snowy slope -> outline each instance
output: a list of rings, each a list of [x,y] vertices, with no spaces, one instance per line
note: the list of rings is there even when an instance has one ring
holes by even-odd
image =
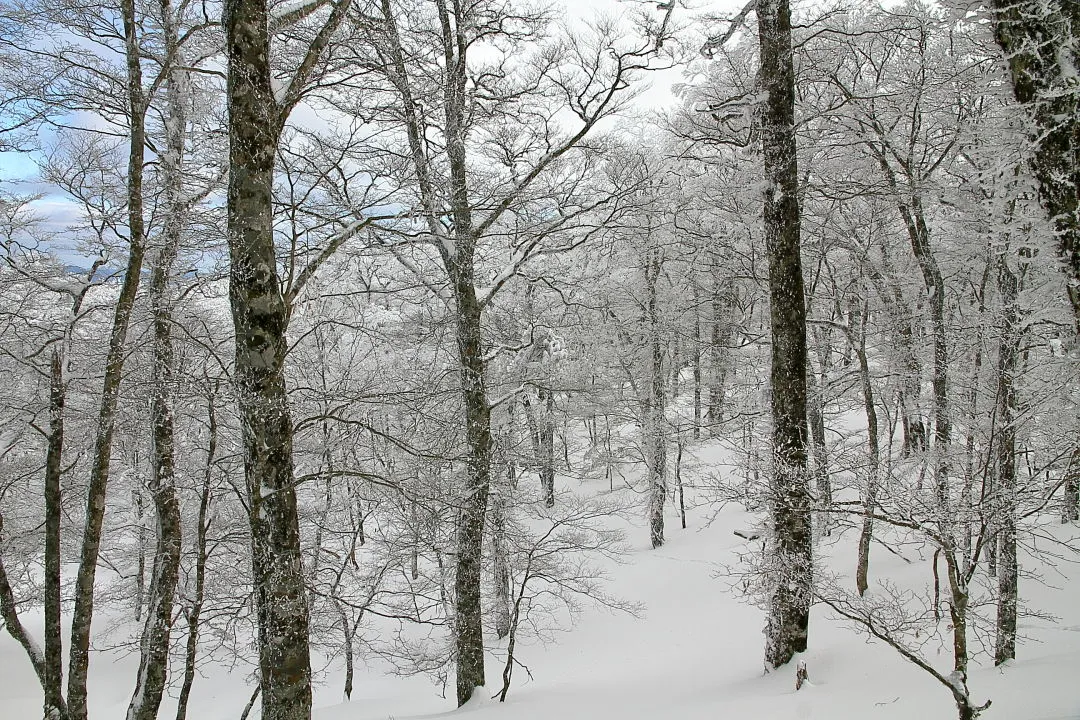
[[[386,676],[378,662],[359,659],[352,702],[341,703],[342,669],[329,668],[316,690],[315,720],[379,720],[452,716],[530,720],[618,719],[851,720],[954,719],[952,699],[940,684],[880,643],[870,642],[821,607],[814,609],[807,662],[811,684],[795,692],[793,665],[765,675],[761,658],[763,614],[743,597],[724,567],[733,566],[748,543],[732,533],[758,521],[734,505],[726,507],[708,523],[712,511],[704,507],[690,511],[688,530],[681,530],[673,510],[668,515],[668,542],[661,550],[651,551],[642,521],[633,521],[626,529],[633,548],[623,564],[610,563],[611,594],[646,604],[646,617],[639,619],[586,607],[575,630],[555,635],[554,642],[519,641],[518,656],[531,672],[532,680],[518,668],[506,704],[486,699],[500,688],[501,660],[489,658],[487,692],[459,711],[428,679]],[[1080,567],[1061,561],[1055,570],[1022,558],[1023,568],[1043,574],[1044,583],[1023,579],[1021,593],[1026,606],[1056,616],[1057,621],[1022,618],[1018,661],[1003,669],[994,668],[988,657],[978,657],[969,682],[976,700],[993,699],[986,720],[1080,720],[1080,583],[1067,577],[1080,575]],[[249,667],[207,667],[196,682],[188,717],[200,720],[237,720],[253,686]],[[0,720],[40,717],[41,692],[20,647],[5,633],[0,636]],[[91,663],[91,716],[96,719],[123,717],[138,659],[98,652]],[[870,574],[917,587],[930,581],[930,563],[908,547],[907,561],[875,546]],[[849,574],[854,565],[856,533],[850,532],[820,550],[824,565]],[[1077,527],[1052,526],[1047,529],[1063,539],[1079,535]],[[160,717],[172,717],[175,700],[167,700]],[[951,661],[944,648],[937,660],[944,669]],[[40,628],[40,618],[30,617],[27,624]]]

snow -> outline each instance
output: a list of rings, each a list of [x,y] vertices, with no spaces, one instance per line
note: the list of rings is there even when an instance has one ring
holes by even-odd
[[[439,687],[424,677],[403,678],[386,674],[378,659],[359,654],[352,702],[340,702],[344,668],[336,664],[320,677],[315,693],[314,720],[397,720],[459,716],[489,720],[563,720],[605,718],[625,720],[713,720],[720,718],[783,720],[891,720],[955,718],[952,698],[942,685],[880,642],[869,642],[824,607],[814,607],[809,650],[787,666],[766,674],[762,663],[764,614],[740,595],[739,579],[725,569],[738,566],[738,555],[753,546],[733,531],[760,525],[760,517],[731,504],[720,510],[704,505],[689,510],[689,528],[683,531],[669,502],[666,546],[650,551],[644,518],[610,521],[627,531],[633,547],[623,563],[609,562],[610,594],[646,605],[642,620],[585,606],[575,629],[540,640],[520,637],[516,654],[533,676],[518,668],[505,704],[489,698],[501,688],[502,644],[489,636],[488,683],[465,708],[454,710],[452,677],[444,699]],[[974,659],[967,684],[976,703],[993,700],[983,720],[1063,720],[1080,718],[1080,694],[1074,681],[1080,668],[1080,584],[1061,576],[1080,573],[1080,567],[1062,560],[1054,571],[1025,556],[1022,567],[1049,578],[1044,584],[1025,576],[1021,588],[1024,604],[1044,615],[1022,617],[1017,661],[996,669],[985,655]],[[195,682],[188,716],[202,720],[235,720],[251,694],[252,668],[205,664]],[[91,661],[91,719],[121,717],[130,699],[138,663],[137,655],[98,650]],[[0,717],[15,719],[40,717],[41,692],[22,649],[5,632],[0,638]],[[919,589],[930,580],[929,555],[903,547],[905,558],[875,548],[871,561],[871,576]],[[855,565],[856,531],[850,530],[833,543],[818,546],[820,561],[830,570],[850,576]],[[721,451],[709,448],[684,466],[684,479],[692,484],[691,467],[716,471]],[[1080,533],[1076,526],[1060,526],[1049,520],[1044,530],[1059,540],[1075,540]],[[944,675],[951,669],[947,647],[935,655],[932,643],[923,650]],[[805,661],[811,681],[795,692],[796,661]],[[41,614],[26,613],[26,627],[40,634]],[[160,717],[173,716],[176,689],[172,689]],[[559,477],[560,487],[582,488],[582,481]]]

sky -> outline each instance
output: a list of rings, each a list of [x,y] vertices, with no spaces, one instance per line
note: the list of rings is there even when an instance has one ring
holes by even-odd
[[[28,194],[46,193],[45,197],[35,203],[38,213],[49,218],[49,224],[54,230],[61,231],[74,219],[74,207],[62,197],[51,194],[39,183],[32,181],[37,170],[31,158],[20,153],[0,152],[0,182],[13,184],[8,187],[17,193]],[[655,13],[659,19],[663,11],[658,6],[661,0],[550,0],[553,4],[564,7],[569,25],[603,14],[616,17],[646,10]],[[643,91],[635,104],[642,110],[659,110],[671,106],[677,101],[672,92],[673,85],[684,81],[682,67],[650,73],[648,81],[649,89]],[[735,7],[739,0],[695,0],[694,5],[718,12]],[[681,7],[676,10],[676,23],[681,12],[684,16],[688,12]],[[62,251],[68,260],[74,259],[71,253]]]

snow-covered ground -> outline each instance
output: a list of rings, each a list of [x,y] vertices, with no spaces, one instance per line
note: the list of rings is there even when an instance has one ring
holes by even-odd
[[[946,689],[881,642],[871,642],[822,607],[814,608],[810,633],[810,649],[804,656],[811,682],[796,693],[794,664],[766,675],[762,661],[762,612],[743,599],[725,570],[748,545],[732,532],[756,521],[737,506],[728,506],[708,522],[712,509],[703,507],[690,511],[688,529],[680,530],[674,510],[669,513],[666,546],[653,551],[641,520],[627,526],[632,549],[622,564],[610,563],[610,593],[647,606],[642,619],[586,607],[576,627],[546,643],[522,639],[517,654],[533,677],[518,668],[506,703],[486,699],[499,688],[502,663],[492,656],[488,665],[488,691],[460,711],[425,677],[402,678],[385,675],[378,661],[360,662],[351,702],[341,703],[342,670],[331,667],[316,690],[315,720],[398,720],[451,716],[522,720],[620,719],[737,720],[923,720],[955,718],[956,712]],[[985,655],[978,657],[969,681],[976,702],[993,699],[986,720],[1075,720],[1080,718],[1080,586],[1080,567],[1064,559],[1051,569],[1023,557],[1023,569],[1042,573],[1044,582],[1022,579],[1021,598],[1027,607],[1056,617],[1056,621],[1022,617],[1017,661],[996,669]],[[237,720],[251,692],[250,668],[207,667],[195,685],[188,717],[198,720]],[[21,648],[5,632],[0,639],[0,720],[40,717],[41,692]],[[104,720],[124,716],[137,660],[103,651],[94,656],[91,668],[91,718]],[[929,563],[914,549],[905,549],[909,562],[876,546],[872,554],[871,576],[919,586],[931,578]],[[850,575],[855,561],[855,532],[851,531],[821,551],[825,566]],[[1079,534],[1075,526],[1047,526],[1062,539]],[[941,668],[950,667],[949,650],[943,647],[935,659]],[[169,718],[174,711],[174,699],[164,706],[160,717]],[[29,625],[40,627],[39,618],[29,617]]]

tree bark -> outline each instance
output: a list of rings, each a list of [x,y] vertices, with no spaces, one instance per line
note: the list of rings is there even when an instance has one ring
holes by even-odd
[[[494,565],[495,605],[494,611],[495,617],[496,634],[499,639],[505,638],[510,632],[511,600],[511,576],[506,539],[506,511],[507,501],[505,494],[509,488],[501,488],[496,492],[492,505],[492,553]]]
[[[201,491],[197,522],[195,554],[195,583],[191,605],[187,612],[188,633],[185,646],[185,657],[184,676],[178,700],[176,720],[186,720],[187,708],[195,676],[201,614],[204,601],[207,554],[207,539],[209,528],[209,511],[212,498],[211,485],[213,466],[216,458],[217,436],[217,425],[213,394],[208,399],[208,412],[209,438],[203,483]]]
[[[1062,523],[1077,522],[1080,518],[1080,446],[1073,451],[1068,468],[1066,470],[1066,477],[1064,485],[1064,490],[1062,512]]]
[[[649,324],[649,340],[648,351],[650,374],[643,410],[644,445],[649,482],[649,503],[648,507],[651,545],[654,549],[664,545],[664,510],[667,492],[667,449],[665,375],[663,364],[663,348],[661,335],[658,290],[658,284],[662,268],[661,249],[649,248],[645,272],[647,295],[647,320]]]
[[[127,714],[127,720],[155,720],[166,684],[174,596],[179,574],[182,535],[180,509],[175,489],[174,416],[172,405],[172,388],[175,366],[171,333],[172,317],[168,288],[179,247],[184,223],[183,180],[182,171],[186,125],[183,88],[184,72],[180,69],[179,40],[171,0],[161,0],[162,26],[166,57],[171,58],[166,85],[165,151],[160,160],[164,186],[165,220],[159,252],[151,272],[149,297],[153,319],[153,340],[151,390],[152,464],[149,488],[157,519],[155,552],[147,608],[147,615],[140,648],[140,662],[135,689]]]
[[[110,469],[112,444],[129,323],[140,280],[145,249],[145,231],[143,211],[143,189],[146,100],[142,84],[141,53],[134,0],[120,0],[125,38],[127,110],[129,114],[129,130],[127,179],[128,259],[116,306],[109,340],[87,497],[86,513],[79,567],[75,583],[73,616],[71,624],[67,700],[71,720],[87,720],[87,681],[91,627],[94,605],[94,590]]]
[[[1017,401],[1014,379],[1018,365],[1020,338],[1020,312],[1018,302],[1019,281],[1004,255],[999,259],[998,286],[1004,308],[1004,315],[999,344],[997,400],[998,404],[996,437],[997,499],[995,510],[998,545],[998,573],[999,587],[996,628],[995,665],[1015,658],[1017,623],[1018,579],[1017,553],[1016,460],[1015,456]]]
[[[62,720],[68,716],[62,687],[61,556],[61,528],[62,506],[61,483],[64,436],[64,417],[66,398],[66,384],[64,376],[64,358],[60,350],[54,349],[51,360],[50,381],[49,431],[47,448],[44,491],[45,510],[44,645],[44,719],[49,720]]]
[[[1080,3],[1070,0],[992,0],[995,39],[1005,54],[1016,100],[1026,109],[1035,126],[1036,142],[1030,164],[1039,188],[1039,196],[1057,235],[1059,254],[1068,275],[1067,292],[1074,314],[1076,332],[1080,334],[1080,180],[1080,96],[1076,91],[1076,68],[1080,66],[1080,54],[1075,39],[1080,33]]]
[[[853,343],[858,360],[862,393],[868,431],[868,464],[866,493],[864,499],[864,515],[859,539],[856,578],[857,588],[860,596],[864,595],[868,587],[868,575],[870,547],[873,537],[873,515],[876,509],[879,478],[880,458],[880,446],[878,420],[866,349],[866,329],[868,306],[864,304],[860,318],[858,334]]]
[[[764,224],[769,266],[772,347],[771,372],[774,465],[771,492],[773,559],[777,573],[768,602],[765,659],[772,668],[785,664],[798,652],[806,650],[812,585],[811,501],[807,469],[806,378],[806,314],[800,250],[800,211],[798,201],[798,176],[794,122],[794,77],[790,9],[788,0],[758,0],[757,6],[761,83],[767,95],[762,114],[762,145],[765,171]]]
[[[263,720],[309,720],[312,695],[309,644],[309,609],[305,591],[292,455],[292,421],[287,399],[284,373],[288,311],[278,275],[272,224],[272,186],[275,156],[283,118],[272,89],[266,0],[227,0],[223,12],[228,58],[227,96],[229,113],[230,171],[227,202],[230,261],[230,297],[235,333],[235,383],[243,432],[245,476],[249,498],[253,575],[261,677],[262,711]]]

